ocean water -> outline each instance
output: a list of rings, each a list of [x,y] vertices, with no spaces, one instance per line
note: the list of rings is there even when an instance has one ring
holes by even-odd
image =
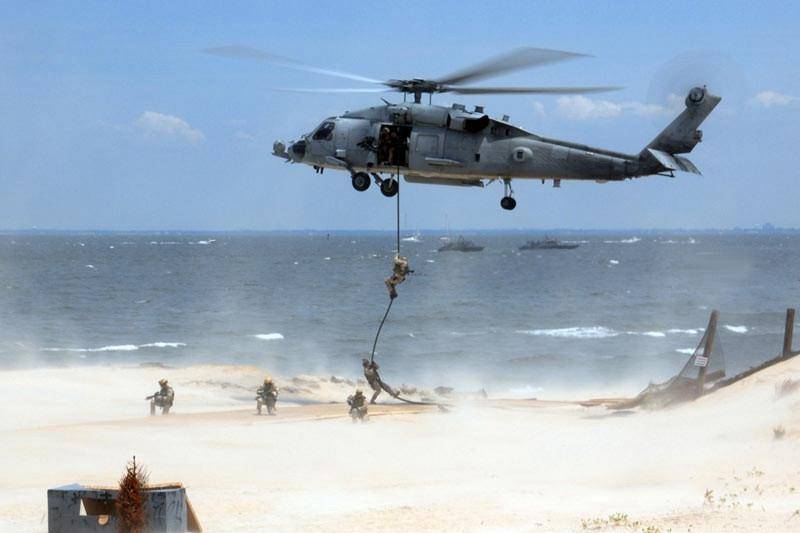
[[[401,247],[415,272],[401,287],[376,351],[387,381],[432,386],[440,384],[533,396],[577,388],[632,391],[675,374],[700,340],[711,309],[720,309],[720,336],[730,374],[777,355],[781,347],[785,308],[800,304],[800,235],[574,234],[560,237],[581,243],[576,250],[517,251],[517,247],[537,233],[512,232],[465,235],[487,248],[481,253],[437,253],[441,234],[423,232],[420,243],[402,242]],[[314,374],[359,375],[361,357],[368,356],[377,326],[388,301],[383,281],[390,272],[395,240],[390,233],[288,234],[114,234],[0,235],[0,366],[4,368],[82,364],[253,364],[279,375]]]

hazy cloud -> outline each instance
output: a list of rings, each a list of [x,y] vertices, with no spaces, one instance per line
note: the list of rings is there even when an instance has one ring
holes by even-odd
[[[667,105],[651,104],[633,101],[616,102],[607,100],[593,99],[580,95],[573,96],[562,96],[556,100],[556,113],[566,118],[577,120],[584,120],[608,118],[615,118],[627,114],[642,117],[648,117],[672,114],[682,107],[683,99],[674,95],[669,95]]]
[[[766,108],[775,107],[782,107],[792,105],[798,101],[798,97],[784,94],[773,91],[761,91],[751,100],[756,104]]]
[[[533,102],[533,104],[534,114],[538,117],[542,117],[546,116],[545,106],[540,102]]]
[[[241,131],[236,131],[234,134],[234,139],[241,141],[253,142],[257,141],[255,136],[245,132]]]
[[[205,140],[205,136],[201,130],[192,127],[184,120],[179,117],[160,113],[153,111],[145,111],[134,123],[135,127],[146,134],[156,136],[167,138],[177,138],[193,144],[199,143]]]

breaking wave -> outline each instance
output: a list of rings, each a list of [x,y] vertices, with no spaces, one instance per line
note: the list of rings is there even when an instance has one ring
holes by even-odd
[[[689,238],[688,240],[676,240],[670,239],[666,240],[662,240],[656,241],[662,244],[696,244],[697,240],[693,238]]]
[[[632,238],[617,240],[604,240],[603,242],[607,244],[631,244],[636,243],[641,241],[641,238],[637,237],[632,237]]]
[[[590,327],[576,327],[549,329],[518,330],[517,333],[534,336],[542,336],[564,338],[573,338],[592,339],[614,337],[619,335],[620,333],[611,329],[600,326],[592,326]]]
[[[43,348],[42,351],[51,352],[93,353],[94,352],[121,352],[136,351],[142,348],[177,348],[186,346],[186,343],[176,342],[154,342],[138,345],[129,344],[119,345],[110,345],[97,348]]]
[[[589,327],[574,327],[547,329],[517,330],[516,333],[534,336],[541,336],[563,338],[596,339],[616,337],[621,335],[638,336],[642,336],[654,338],[664,338],[669,334],[682,334],[695,335],[703,329],[671,329],[664,331],[625,331],[623,332],[601,326],[591,326]]]
[[[279,340],[284,339],[284,336],[280,333],[268,333],[266,334],[259,334],[253,335],[253,337],[262,340]]]
[[[670,329],[666,332],[672,334],[677,334],[696,335],[704,331],[704,328],[692,328],[690,329]]]
[[[689,355],[691,355],[695,352],[695,348],[684,348],[680,349],[676,349],[675,352],[682,354]]]
[[[186,346],[186,343],[176,342],[153,342],[155,343],[150,343],[139,345],[139,348],[155,347],[158,348],[176,348]]]
[[[740,325],[735,326],[733,325],[727,325],[728,324],[724,325],[724,328],[732,332],[743,334],[748,332],[748,328],[746,326]]]

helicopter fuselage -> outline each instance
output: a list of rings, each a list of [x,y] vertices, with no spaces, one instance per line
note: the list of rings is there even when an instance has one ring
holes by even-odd
[[[390,104],[362,109],[326,119],[313,131],[287,146],[279,141],[274,144],[273,154],[289,161],[313,166],[318,172],[330,168],[349,171],[358,190],[363,190],[370,185],[357,186],[356,177],[369,180],[369,175],[380,184],[387,178],[394,181],[402,174],[408,182],[482,187],[486,181],[503,180],[506,186],[506,196],[511,197],[510,179],[531,179],[552,180],[557,187],[561,180],[617,181],[652,174],[671,175],[674,170],[698,171],[689,161],[675,154],[688,152],[701,140],[701,132],[695,129],[717,104],[721,98],[707,93],[705,88],[695,88],[687,95],[685,111],[639,154],[627,154],[539,136],[510,123],[507,116],[500,119],[490,118],[480,106],[469,112],[459,103],[448,107],[418,103]],[[392,196],[392,189],[381,186],[385,195]]]

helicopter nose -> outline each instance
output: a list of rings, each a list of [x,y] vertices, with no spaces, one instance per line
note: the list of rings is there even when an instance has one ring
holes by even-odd
[[[292,158],[296,160],[301,160],[305,157],[306,151],[306,141],[303,139],[290,144],[288,150]]]

